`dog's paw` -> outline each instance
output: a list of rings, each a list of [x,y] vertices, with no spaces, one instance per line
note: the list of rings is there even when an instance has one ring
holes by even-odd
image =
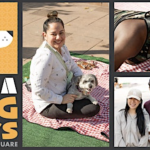
[[[93,104],[96,105],[98,104],[98,101],[93,101]]]
[[[71,113],[72,113],[72,109],[71,108],[67,108],[66,112]]]

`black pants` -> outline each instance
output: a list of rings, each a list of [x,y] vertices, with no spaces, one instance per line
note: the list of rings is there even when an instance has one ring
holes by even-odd
[[[84,100],[75,100],[73,104],[73,112],[70,114],[66,112],[67,106],[67,104],[51,104],[44,109],[41,113],[41,115],[45,116],[46,117],[54,119],[54,118],[57,119],[69,119],[78,118],[91,117],[97,114],[100,110],[100,106],[98,104],[96,105],[92,104],[90,100],[86,99],[82,99]]]

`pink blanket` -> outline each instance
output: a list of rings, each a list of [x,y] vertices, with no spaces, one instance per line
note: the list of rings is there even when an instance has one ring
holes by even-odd
[[[50,119],[42,116],[35,111],[32,100],[31,99],[31,93],[27,91],[24,85],[23,86],[23,117],[28,121],[34,123],[39,124],[43,126],[48,127],[55,129],[57,129],[63,127],[69,127],[73,129],[79,133],[84,135],[91,136],[104,141],[109,142],[109,139],[104,136],[105,135],[109,137],[109,65],[101,62],[96,62],[98,67],[91,70],[81,70],[85,73],[92,73],[96,75],[98,79],[98,87],[94,89],[91,93],[92,96],[96,98],[99,103],[100,107],[100,113],[95,116],[91,118],[73,119]],[[73,59],[78,60],[80,59],[78,59],[73,57]]]
[[[131,65],[124,63],[123,63],[119,69],[118,68],[117,72],[145,72],[150,71],[150,59],[146,61],[137,65]]]

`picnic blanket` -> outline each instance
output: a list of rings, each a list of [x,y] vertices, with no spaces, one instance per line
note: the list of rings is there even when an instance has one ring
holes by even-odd
[[[109,137],[109,65],[101,62],[96,61],[96,63],[97,67],[92,69],[93,70],[83,70],[82,69],[83,73],[91,73],[97,76],[98,80],[98,86],[91,93],[92,96],[96,98],[100,106],[100,112],[95,116],[90,118],[74,119],[53,119],[47,118],[37,113],[34,108],[31,96],[31,92],[28,92],[26,88],[23,83],[23,117],[28,121],[34,123],[39,124],[43,126],[48,127],[55,129],[57,129],[63,127],[69,127],[81,134],[94,137],[101,140],[108,142],[110,140],[106,137]],[[73,58],[75,61],[82,60],[74,57]]]
[[[134,65],[130,65],[126,63],[123,63],[117,71],[118,72],[149,72],[150,70],[150,59],[142,63]]]

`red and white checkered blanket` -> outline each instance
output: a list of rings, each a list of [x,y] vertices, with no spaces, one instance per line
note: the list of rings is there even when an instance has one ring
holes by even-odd
[[[31,99],[31,93],[27,91],[27,90],[23,83],[23,117],[28,121],[34,123],[39,124],[43,126],[48,127],[55,129],[57,129],[63,127],[69,127],[73,129],[79,133],[84,135],[91,136],[104,141],[109,142],[109,139],[102,135],[104,134],[108,136],[109,138],[109,65],[101,62],[96,62],[98,67],[91,70],[82,70],[84,74],[85,73],[91,73],[96,75],[98,79],[98,87],[94,89],[91,93],[92,96],[96,98],[99,103],[100,107],[100,113],[95,116],[90,118],[74,119],[50,119],[42,116],[35,111],[32,100]],[[74,61],[79,59],[73,57]]]
[[[142,63],[135,65],[130,65],[126,63],[123,63],[117,71],[118,72],[145,72],[150,71],[150,59]]]

